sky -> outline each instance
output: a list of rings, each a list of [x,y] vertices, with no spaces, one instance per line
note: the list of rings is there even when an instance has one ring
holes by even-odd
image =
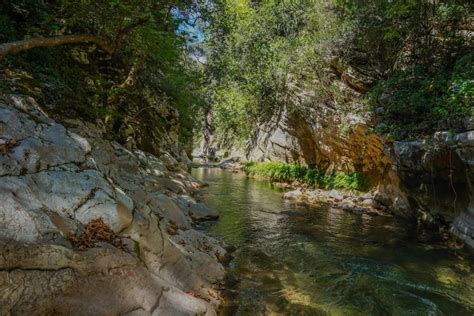
[[[173,10],[172,14],[176,19],[181,20],[181,22],[178,27],[177,32],[180,34],[187,34],[189,39],[187,45],[194,45],[199,44],[203,42],[205,38],[204,34],[199,28],[197,23],[198,18],[197,14],[191,15],[187,19],[177,10]]]
[[[186,44],[188,48],[191,48],[189,56],[192,60],[204,64],[207,62],[207,58],[201,49],[197,49],[200,44],[205,40],[205,35],[199,27],[200,23],[196,23],[198,19],[198,15],[197,14],[187,17],[187,19],[177,10],[173,10],[172,14],[175,18],[181,21],[176,31],[179,34],[185,34],[187,39]],[[196,49],[192,49],[194,46]]]

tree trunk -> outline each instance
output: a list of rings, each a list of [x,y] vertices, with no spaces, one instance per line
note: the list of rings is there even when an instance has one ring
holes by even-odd
[[[4,59],[7,55],[16,53],[31,49],[37,47],[48,47],[61,45],[68,44],[91,43],[96,45],[100,48],[107,53],[111,55],[114,51],[114,47],[101,38],[93,35],[87,34],[82,35],[66,35],[54,37],[44,38],[38,38],[19,41],[2,44],[0,46],[0,61]]]

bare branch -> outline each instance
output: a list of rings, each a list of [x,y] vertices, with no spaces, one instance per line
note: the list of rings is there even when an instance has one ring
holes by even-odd
[[[151,17],[145,17],[131,23],[119,31],[112,44],[108,43],[105,39],[91,34],[75,35],[64,35],[53,37],[49,37],[35,38],[26,40],[0,44],[0,61],[4,59],[7,55],[21,52],[37,47],[49,47],[70,44],[91,43],[96,45],[105,52],[110,55],[114,54],[114,52],[118,50],[122,43],[125,36],[135,28],[148,22]]]
[[[114,47],[106,42],[103,38],[88,34],[82,35],[65,35],[53,37],[43,38],[37,38],[1,44],[0,45],[0,61],[4,59],[7,55],[17,53],[37,47],[49,47],[70,44],[91,43],[96,45],[108,54],[112,55],[114,51]]]

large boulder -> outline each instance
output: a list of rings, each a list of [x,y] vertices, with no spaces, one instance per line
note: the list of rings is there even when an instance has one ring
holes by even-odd
[[[452,232],[464,240],[470,245],[474,247],[474,131],[470,130],[457,134],[446,132],[437,132],[432,137],[422,141],[394,142],[392,146],[387,146],[387,152],[393,164],[393,171],[377,197],[383,203],[391,206],[398,212],[406,217],[414,217],[420,214],[428,213],[450,224]],[[396,208],[397,199],[404,202]]]

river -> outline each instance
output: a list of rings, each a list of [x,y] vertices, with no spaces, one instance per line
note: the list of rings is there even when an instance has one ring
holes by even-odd
[[[209,184],[202,197],[204,202],[219,212],[220,220],[202,227],[207,233],[220,239],[237,249],[230,264],[226,295],[227,299],[221,311],[221,315],[474,315],[474,255],[466,250],[452,250],[434,242],[416,227],[400,219],[353,214],[326,206],[311,208],[283,200],[282,191],[263,181],[248,179],[244,174],[218,169],[199,169],[192,170],[195,177]]]

